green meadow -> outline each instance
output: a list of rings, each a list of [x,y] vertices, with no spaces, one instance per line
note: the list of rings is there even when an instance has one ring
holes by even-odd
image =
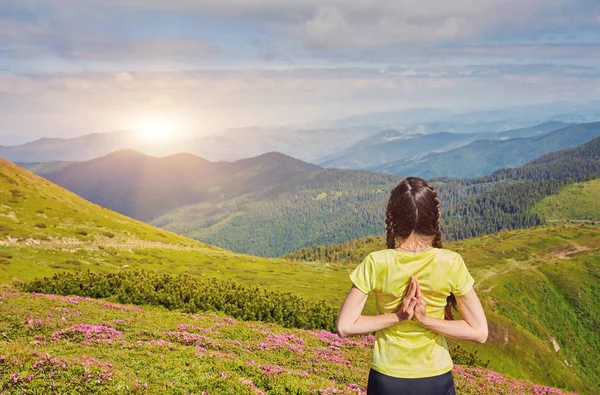
[[[193,276],[234,280],[272,290],[289,292],[313,301],[322,301],[333,307],[339,306],[351,284],[347,276],[367,252],[382,248],[381,239],[372,238],[350,259],[311,259],[307,261],[262,258],[234,253],[164,231],[109,211],[89,202],[7,162],[0,162],[0,282],[16,286],[34,279],[66,271],[118,272],[124,270],[141,269],[172,274],[188,273]],[[465,349],[478,352],[481,359],[490,361],[489,368],[515,378],[583,393],[596,393],[599,380],[596,357],[600,352],[599,316],[600,308],[600,227],[592,222],[553,224],[532,228],[501,232],[446,244],[447,248],[460,252],[476,280],[476,289],[485,307],[490,326],[490,337],[485,345],[459,344]],[[17,360],[32,361],[35,348],[29,343],[36,332],[23,327],[22,317],[30,307],[32,316],[41,319],[47,309],[61,306],[36,305],[29,296],[11,290],[19,295],[3,300],[3,315],[18,311],[14,322],[1,330],[12,341],[1,343],[0,354],[23,355]],[[270,393],[308,393],[327,384],[328,370],[306,386],[291,378],[280,388],[261,380],[261,370],[250,373],[215,354],[210,365],[194,372],[212,371],[211,383],[218,383],[220,372],[239,381],[249,379],[262,391]],[[156,393],[154,368],[141,368],[158,360],[157,352],[144,350],[135,355],[103,347],[98,348],[95,359],[122,361],[114,378],[138,377]],[[146,340],[168,339],[157,335],[178,326],[181,313],[144,307],[144,316],[130,333],[132,340],[145,331],[157,336],[140,337]],[[45,352],[68,359],[92,349],[68,341],[55,346],[49,343]],[[357,370],[342,377],[359,384],[364,380],[366,349],[363,356],[351,363]],[[90,325],[124,318],[106,316],[90,310],[85,319]],[[193,359],[191,349],[167,360],[170,367]],[[141,358],[139,374],[134,376],[125,362],[132,355]],[[188,390],[199,390],[204,383],[190,382],[183,387]],[[163,322],[168,326],[152,329],[150,321]],[[249,329],[245,336],[251,343],[257,335]],[[367,304],[367,313],[374,313],[373,300]],[[209,393],[227,393],[218,385]],[[281,366],[294,366],[292,361],[280,360]],[[134,383],[124,384],[120,388],[134,388]],[[322,248],[344,249],[344,245],[339,245]],[[18,348],[25,344],[29,344],[21,354]],[[263,324],[240,323],[241,327]],[[49,327],[41,336],[51,336]],[[107,393],[117,388],[107,384]],[[183,380],[173,372],[175,382]],[[66,319],[72,324],[85,322]],[[573,194],[571,200],[576,200],[579,194]]]

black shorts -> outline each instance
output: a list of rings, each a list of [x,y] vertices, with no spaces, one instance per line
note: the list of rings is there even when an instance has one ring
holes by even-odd
[[[367,391],[367,395],[456,395],[452,371],[437,376],[421,378],[401,378],[391,377],[371,369],[369,373]]]

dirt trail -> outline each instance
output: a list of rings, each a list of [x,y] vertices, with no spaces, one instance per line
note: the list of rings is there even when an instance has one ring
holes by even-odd
[[[570,242],[559,246],[548,251],[548,253],[541,256],[536,256],[535,258],[522,261],[518,261],[514,259],[506,260],[502,267],[487,269],[478,281],[479,287],[478,291],[480,291],[488,293],[492,291],[496,284],[485,285],[486,281],[494,277],[512,272],[518,270],[522,270],[528,267],[532,270],[539,270],[536,268],[546,263],[551,259],[570,259],[572,255],[586,251],[593,251],[598,249],[596,248],[591,248]]]
[[[89,241],[72,238],[58,238],[47,240],[31,239],[16,239],[8,237],[6,240],[0,240],[0,246],[13,247],[30,247],[49,250],[64,250],[73,252],[79,250],[95,251],[105,248],[110,248],[126,250],[151,248],[156,249],[165,249],[183,251],[204,251],[215,250],[214,248],[201,246],[194,246],[172,243],[167,243],[159,241],[139,240],[116,240],[109,238],[105,240],[98,240]]]

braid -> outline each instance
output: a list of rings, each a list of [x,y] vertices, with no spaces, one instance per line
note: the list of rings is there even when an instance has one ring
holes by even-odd
[[[437,193],[434,188],[430,186],[429,189],[433,193],[434,197],[433,199],[436,205],[436,213],[434,221],[434,227],[437,231],[435,237],[432,242],[432,246],[436,248],[443,248],[442,239],[442,235],[440,227],[441,217],[441,205],[439,197]],[[444,310],[444,319],[449,320],[454,320],[453,309],[456,309],[457,303],[455,296],[451,292],[447,299],[447,303]]]
[[[394,231],[394,225],[391,214],[390,215],[389,210],[387,211],[385,220],[386,226],[386,244],[388,249],[394,249],[395,247],[395,243],[396,237]]]
[[[436,213],[434,221],[434,227],[437,231],[435,237],[432,242],[432,246],[436,248],[443,248],[442,241],[442,235],[440,227],[441,217],[441,203],[438,195],[434,188],[430,186],[430,189],[434,196],[434,201],[436,205]]]

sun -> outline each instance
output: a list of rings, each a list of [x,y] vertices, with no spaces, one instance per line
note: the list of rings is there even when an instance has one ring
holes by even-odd
[[[165,140],[171,138],[175,136],[176,132],[174,124],[166,120],[160,119],[155,119],[149,120],[143,122],[138,129],[140,136],[145,139],[150,140],[158,141],[159,140]]]

